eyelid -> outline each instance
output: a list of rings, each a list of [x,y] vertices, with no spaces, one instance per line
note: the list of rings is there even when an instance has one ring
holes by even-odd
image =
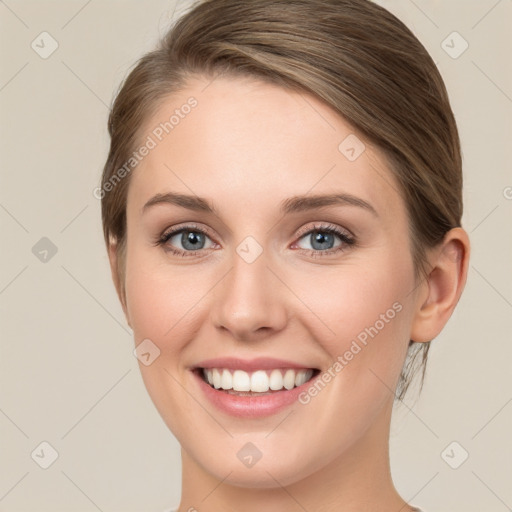
[[[207,235],[211,238],[213,238],[211,230],[205,226],[193,222],[189,223],[185,222],[186,223],[181,223],[165,229],[162,233],[157,239],[161,239],[169,236],[170,235],[176,234],[182,231],[197,231],[203,233]]]
[[[330,230],[336,231],[341,233],[351,239],[355,237],[349,230],[340,226],[326,222],[316,222],[313,226],[307,225],[303,227],[298,230],[295,236],[299,238],[306,234],[307,234],[313,231]]]

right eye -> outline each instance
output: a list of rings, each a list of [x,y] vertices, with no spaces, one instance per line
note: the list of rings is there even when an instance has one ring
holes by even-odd
[[[176,228],[172,228],[164,232],[158,240],[157,244],[163,246],[164,249],[181,256],[193,256],[202,250],[211,248],[214,244],[208,235],[206,231],[196,226],[181,226]],[[210,245],[206,247],[209,239]]]

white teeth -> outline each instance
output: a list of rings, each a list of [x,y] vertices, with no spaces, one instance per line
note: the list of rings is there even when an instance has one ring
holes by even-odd
[[[306,370],[308,371],[303,372],[305,371],[297,372],[297,373],[295,377],[295,386],[299,386],[303,384],[309,380],[312,376],[313,374],[313,370]]]
[[[233,379],[231,374],[228,369],[224,369],[222,373],[221,385],[222,389],[228,390],[233,388]]]
[[[251,375],[251,391],[258,392],[267,392],[269,389],[269,379],[265,371],[260,370],[255,372]]]
[[[287,370],[284,376],[283,383],[284,381],[284,387],[289,390],[292,389],[295,385],[295,371],[291,369],[290,369],[288,370]]]
[[[221,377],[220,373],[218,369],[213,369],[213,376],[212,374],[213,380],[213,384],[216,389],[220,388],[221,386]]]
[[[275,369],[270,371],[264,370],[260,370],[250,373],[240,370],[236,370],[213,368],[203,369],[203,374],[206,381],[216,389],[232,390],[243,392],[249,392],[265,393],[270,390],[277,391],[284,389],[290,390],[297,386],[299,386],[310,380],[313,374],[313,369],[303,370],[297,370],[291,369],[283,370]]]
[[[240,370],[235,370],[233,374],[233,390],[238,391],[251,391],[251,379],[248,373],[244,371]]]
[[[283,387],[283,377],[281,371],[276,369],[271,372],[269,382],[269,386],[271,390],[281,390]]]

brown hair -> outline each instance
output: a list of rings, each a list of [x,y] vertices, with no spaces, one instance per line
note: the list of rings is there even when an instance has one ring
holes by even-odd
[[[252,76],[277,85],[314,95],[332,108],[381,151],[395,176],[409,213],[412,254],[417,278],[426,275],[426,249],[438,245],[450,229],[461,225],[462,207],[462,165],[458,133],[445,86],[435,64],[423,46],[407,27],[387,10],[367,0],[206,0],[200,2],[177,22],[162,39],[157,49],[143,56],[126,78],[115,99],[108,123],[111,145],[102,178],[102,219],[106,244],[117,243],[119,256],[118,274],[124,298],[124,256],[126,232],[126,201],[130,174],[108,187],[135,148],[143,126],[165,98],[186,86],[187,79],[194,76],[214,77],[219,74]],[[418,367],[422,367],[422,385],[430,343],[416,343],[411,339],[395,396],[402,399]]]

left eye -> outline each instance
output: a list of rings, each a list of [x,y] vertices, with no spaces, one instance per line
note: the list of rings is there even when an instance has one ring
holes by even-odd
[[[330,231],[330,230],[323,229],[321,230],[317,230],[311,231],[300,238],[308,241],[311,247],[305,247],[300,245],[300,242],[297,243],[300,248],[310,250],[328,250],[333,249],[340,246],[343,240],[341,239],[345,237],[341,234]],[[334,245],[336,242],[336,237],[341,241],[336,245]]]

